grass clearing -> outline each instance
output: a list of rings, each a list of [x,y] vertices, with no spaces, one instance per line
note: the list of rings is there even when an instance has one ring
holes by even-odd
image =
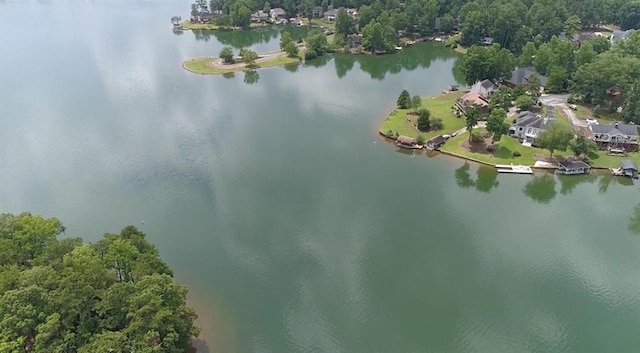
[[[594,117],[592,110],[594,106],[590,106],[582,104],[576,104],[578,110],[574,110],[575,115],[580,119],[586,120],[587,119],[596,119],[600,122],[601,121],[604,123],[611,123],[621,120],[617,115],[606,112],[601,112],[599,117]],[[607,109],[602,109],[605,110]]]
[[[219,59],[210,57],[198,58],[188,60],[183,63],[183,67],[187,70],[196,73],[205,75],[220,74],[252,70],[269,67],[285,65],[300,62],[300,58],[293,58],[286,56],[279,55],[266,59],[259,59],[259,60],[254,67],[249,67],[236,63],[232,64],[228,67],[216,67],[209,64],[213,61]]]
[[[383,122],[378,130],[385,135],[390,130],[401,135],[409,136],[414,138],[421,134],[426,139],[442,134],[449,134],[465,126],[465,120],[454,116],[452,108],[456,99],[462,96],[463,92],[456,92],[447,94],[431,97],[422,97],[422,108],[426,108],[431,112],[431,116],[442,119],[444,128],[441,130],[425,132],[421,132],[415,127],[417,116],[412,114],[406,115],[413,110],[405,109],[394,109]]]
[[[548,151],[537,148],[523,146],[517,139],[507,136],[503,136],[500,141],[494,144],[494,152],[490,154],[483,145],[482,143],[478,144],[479,152],[472,152],[467,147],[469,133],[465,133],[452,138],[439,148],[440,150],[457,155],[466,157],[491,164],[512,164],[533,165],[535,161],[534,155],[549,154]],[[517,157],[513,155],[513,151],[518,151],[521,155]]]
[[[313,25],[334,30],[336,29],[335,22],[325,22],[323,19],[319,18],[315,18],[310,20],[310,23]]]

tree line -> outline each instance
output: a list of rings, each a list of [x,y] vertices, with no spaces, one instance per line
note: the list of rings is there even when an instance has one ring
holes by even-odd
[[[19,352],[84,353],[107,352],[121,353],[130,352],[161,352],[184,353],[190,346],[190,340],[200,332],[193,324],[196,317],[194,311],[185,304],[187,289],[174,281],[171,269],[160,259],[157,249],[145,239],[145,234],[133,226],[126,227],[118,234],[105,234],[101,241],[88,245],[79,238],[57,238],[65,229],[61,222],[54,218],[45,218],[27,213],[16,215],[0,213],[0,352]]]

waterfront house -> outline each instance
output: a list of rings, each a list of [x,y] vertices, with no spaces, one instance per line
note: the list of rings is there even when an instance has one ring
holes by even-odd
[[[324,12],[323,17],[325,22],[334,22],[336,19],[338,11],[338,9],[334,9]]]
[[[494,82],[488,79],[484,79],[486,80],[479,81],[474,84],[470,89],[470,92],[475,92],[485,100],[487,100],[490,96],[498,87]]]
[[[254,12],[251,16],[251,22],[257,22],[255,23],[265,22],[269,19],[270,15],[265,12],[261,10]]]
[[[471,106],[477,107],[484,113],[488,113],[489,109],[488,101],[479,94],[475,92],[470,91],[461,97],[455,100],[455,104],[457,109],[461,114],[465,114],[467,108]]]
[[[511,88],[522,85],[527,85],[533,77],[537,77],[540,85],[540,88],[542,91],[547,84],[548,78],[544,76],[538,74],[536,70],[532,67],[524,67],[522,68],[517,68],[513,70],[509,79],[503,80],[503,83],[507,86]]]
[[[270,14],[272,19],[275,20],[286,20],[286,12],[284,9],[280,8],[273,8],[275,9],[271,9]]]
[[[555,118],[544,117],[529,111],[523,111],[518,114],[513,125],[508,128],[508,135],[522,140],[524,146],[530,146],[534,144],[536,139],[542,131],[544,131],[547,124]]]
[[[632,124],[617,123],[613,124],[593,124],[589,125],[589,129],[588,136],[596,142],[600,148],[615,149],[624,149],[624,151],[637,151],[638,147],[638,126]]]
[[[220,12],[216,11],[212,12],[200,12],[192,13],[190,20],[191,23],[210,23],[215,19],[220,16]]]
[[[638,178],[638,168],[635,163],[629,160],[623,160],[620,162],[620,166],[618,170],[612,170],[613,174],[616,175],[625,176],[630,177],[636,179]]]
[[[439,135],[439,136],[434,137],[428,141],[426,145],[428,149],[433,150],[435,150],[444,144],[446,141],[445,137],[443,135]]]
[[[489,37],[483,37],[485,38],[481,38],[480,43],[485,46],[491,46],[493,44],[494,40],[493,38]]]
[[[401,135],[396,139],[396,145],[400,147],[412,149],[418,148],[416,139],[407,136]]]
[[[591,166],[583,161],[575,160],[566,160],[559,163],[558,167],[556,171],[559,174],[572,175],[581,174],[585,174],[589,173]]]
[[[351,34],[345,37],[345,42],[348,48],[352,49],[357,47],[361,45],[362,41],[362,36],[357,34]]]
[[[628,39],[630,35],[636,31],[635,29],[631,29],[624,31],[618,30],[614,30],[611,35],[610,40],[611,44]]]

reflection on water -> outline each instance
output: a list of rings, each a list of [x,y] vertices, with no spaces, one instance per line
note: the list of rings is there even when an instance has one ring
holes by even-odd
[[[534,176],[533,179],[526,184],[523,189],[523,193],[530,198],[538,203],[547,204],[555,197],[557,193],[555,189],[556,181],[554,175],[548,174]]]
[[[295,63],[294,63],[283,65],[283,68],[287,71],[293,73],[297,72],[299,70],[301,63],[299,62]]]
[[[465,162],[460,168],[456,169],[454,173],[457,184],[463,188],[469,188],[474,187],[478,191],[486,193],[490,192],[493,188],[497,188],[499,184],[498,179],[498,173],[495,168],[483,165],[479,166],[476,170],[476,179],[474,180],[469,173],[470,167],[470,163]]]
[[[629,231],[640,235],[640,204],[638,204],[634,209],[629,223],[628,228]]]
[[[560,184],[560,194],[567,195],[574,191],[577,185],[584,183],[594,183],[599,178],[594,174],[589,174],[585,175],[560,175],[557,177]]]
[[[308,29],[304,27],[278,26],[269,26],[247,30],[192,30],[196,40],[207,42],[213,38],[222,44],[230,46],[238,49],[251,47],[256,44],[267,43],[273,40],[277,40],[280,36],[281,32],[286,31],[290,33],[295,41],[302,39],[306,36]]]
[[[243,78],[244,83],[249,84],[253,84],[257,83],[260,77],[257,71],[255,70],[247,70],[249,71],[245,71],[244,76],[244,80]]]

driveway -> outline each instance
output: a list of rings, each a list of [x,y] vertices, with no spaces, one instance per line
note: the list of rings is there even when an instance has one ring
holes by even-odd
[[[564,115],[568,117],[574,127],[574,131],[575,130],[587,129],[588,125],[585,121],[580,119],[576,116],[574,111],[567,106],[567,101],[570,96],[569,94],[543,94],[538,100],[544,105],[553,106],[557,109],[561,109]]]

